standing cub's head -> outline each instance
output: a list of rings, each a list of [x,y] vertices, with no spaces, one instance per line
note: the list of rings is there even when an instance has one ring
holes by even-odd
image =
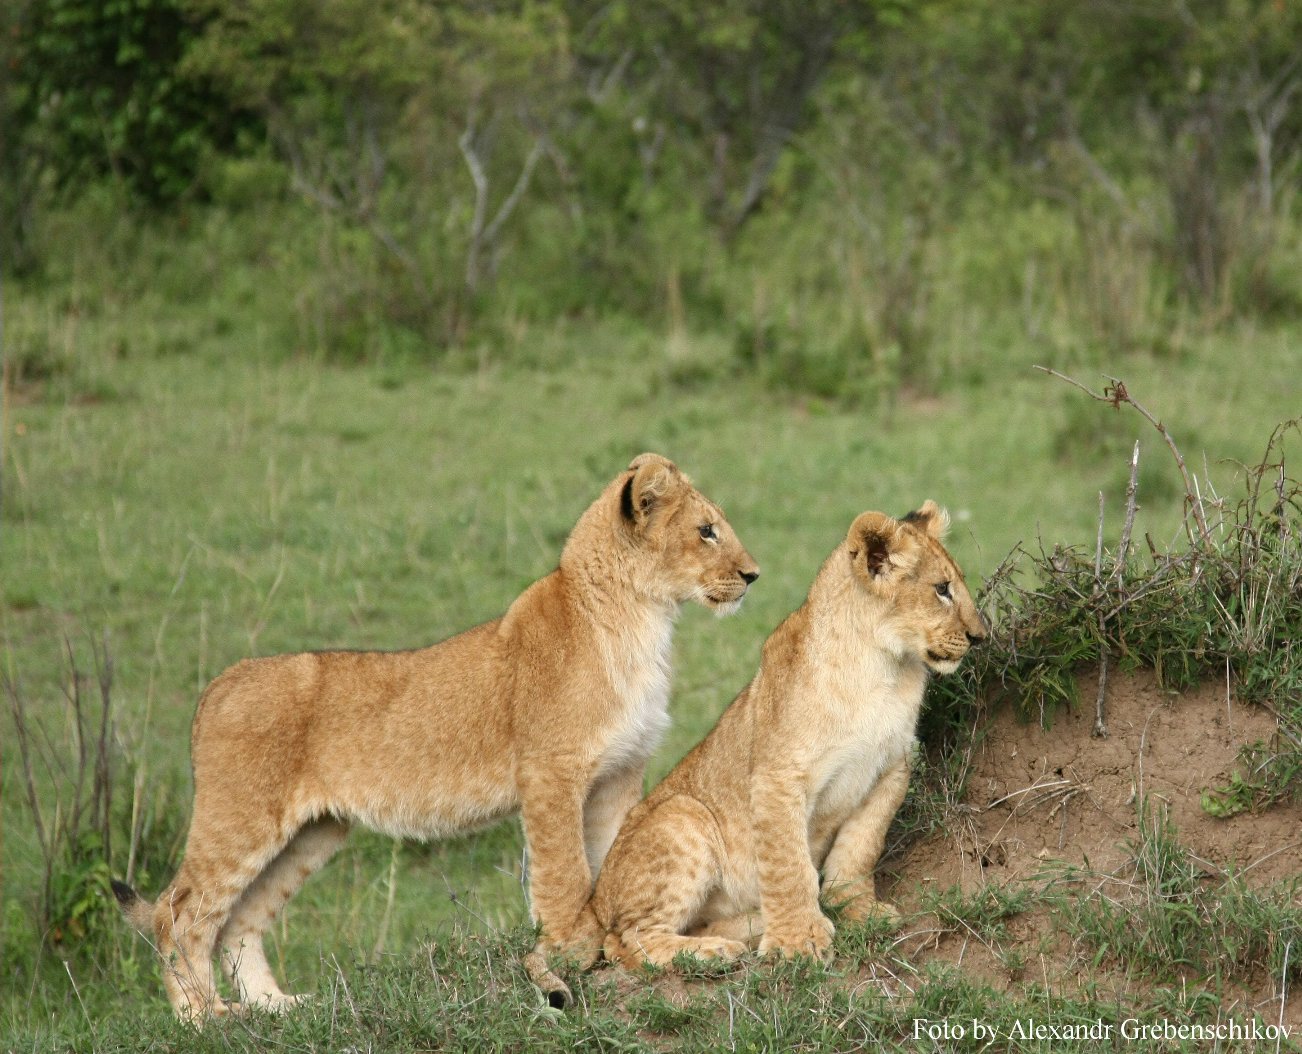
[[[735,611],[759,572],[758,566],[740,542],[720,508],[700,493],[673,462],[653,452],[639,455],[615,484],[620,532],[633,551],[643,588],[656,599],[674,604],[693,599],[721,615]]]
[[[871,594],[887,603],[886,625],[905,653],[915,656],[935,673],[952,673],[971,647],[986,639],[988,630],[967,589],[961,570],[940,542],[949,524],[948,514],[929,499],[917,510],[897,520],[878,512],[864,512],[852,524],[847,539],[853,577]]]

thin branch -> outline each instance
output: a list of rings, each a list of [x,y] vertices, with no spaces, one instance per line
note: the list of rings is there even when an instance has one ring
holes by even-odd
[[[1089,395],[1094,400],[1107,403],[1117,409],[1123,403],[1130,405],[1159,432],[1174,457],[1184,485],[1187,507],[1192,513],[1199,529],[1199,539],[1195,539],[1192,532],[1188,530],[1186,513],[1186,531],[1192,544],[1210,546],[1212,542],[1211,533],[1203,511],[1201,499],[1187,469],[1184,458],[1169,431],[1153,414],[1131,397],[1123,381],[1107,374],[1110,385],[1101,393],[1097,393],[1074,379],[1050,368],[1036,365],[1034,368],[1068,383]]]
[[[468,114],[466,127],[458,139],[458,146],[468,167],[475,190],[475,200],[472,214],[469,244],[464,279],[466,287],[473,291],[478,283],[478,259],[487,208],[488,188],[487,175],[475,145],[477,134],[477,115],[473,110]]]
[[[1136,500],[1138,468],[1139,464],[1140,444],[1138,440],[1134,444],[1131,461],[1131,469],[1125,497],[1126,512],[1118,547],[1114,560],[1113,578],[1118,582],[1122,580],[1128,556],[1137,507]]]
[[[1066,142],[1084,164],[1088,172],[1126,218],[1132,221],[1136,220],[1136,211],[1119,184],[1090,150],[1081,138],[1072,119],[1066,138]]]
[[[1105,719],[1106,690],[1110,656],[1110,651],[1106,634],[1106,624],[1100,607],[1098,618],[1099,644],[1099,676],[1095,720],[1091,735],[1100,738],[1106,738],[1108,734]],[[1102,564],[1105,502],[1104,493],[1099,491],[1099,512],[1094,569],[1096,602],[1102,599],[1103,586],[1102,575]]]
[[[472,110],[468,115],[466,128],[458,139],[458,145],[468,168],[475,191],[475,201],[472,216],[464,279],[467,290],[473,293],[479,287],[482,256],[485,250],[491,251],[502,228],[512,215],[530,185],[536,165],[548,148],[548,138],[543,134],[537,133],[510,192],[498,207],[492,218],[488,220],[489,179],[476,142],[479,136],[476,112]]]
[[[111,709],[111,695],[114,667],[106,630],[103,637],[103,654],[96,657],[101,706],[100,725],[96,747],[95,769],[92,787],[92,818],[101,836],[104,857],[111,861],[111,836],[112,776],[110,746],[112,738]]]
[[[535,140],[524,162],[516,182],[508,196],[499,207],[493,219],[484,231],[485,242],[490,246],[494,243],[501,228],[510,217],[529,185],[534,171],[546,148],[546,137],[540,135]]]
[[[29,729],[27,708],[17,683],[6,674],[4,678],[4,686],[9,699],[19,747],[19,758],[29,805],[42,857],[46,864],[47,875],[52,850],[35,785],[35,777],[29,744]]]

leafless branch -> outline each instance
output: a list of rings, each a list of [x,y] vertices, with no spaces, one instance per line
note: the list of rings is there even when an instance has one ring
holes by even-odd
[[[1099,186],[1113,202],[1121,213],[1130,220],[1136,219],[1135,209],[1118,182],[1112,176],[1084,142],[1075,128],[1073,120],[1065,138],[1066,143],[1083,163],[1086,170]]]
[[[538,162],[547,149],[547,136],[535,132],[534,140],[511,190],[498,207],[492,219],[488,219],[489,179],[481,154],[479,142],[481,134],[476,110],[472,109],[467,117],[466,127],[458,139],[458,145],[469,170],[475,193],[464,279],[467,291],[474,293],[480,283],[482,266],[481,259],[486,251],[491,252],[502,228],[512,215],[529,186]]]
[[[1183,456],[1166,426],[1130,395],[1123,381],[1108,375],[1109,384],[1102,393],[1095,392],[1080,382],[1053,369],[1037,365],[1033,368],[1069,383],[1097,401],[1105,402],[1117,409],[1123,403],[1130,405],[1159,432],[1174,457],[1184,485],[1187,511],[1185,525],[1190,542],[1195,546],[1210,546],[1212,541],[1211,534],[1203,509],[1203,502],[1189,473]],[[1192,513],[1198,528],[1198,538],[1189,530],[1187,520],[1188,511]]]
[[[496,240],[501,228],[515,210],[531,181],[533,173],[546,148],[546,138],[540,135],[534,141],[511,191],[499,207],[493,219],[484,231],[484,238],[487,244],[492,245]]]
[[[9,701],[19,747],[19,757],[25,789],[42,857],[48,863],[50,856],[50,842],[35,785],[35,775],[32,761],[29,737],[29,717],[24,698],[18,686],[7,673],[4,677],[4,685]]]
[[[1110,658],[1110,650],[1107,639],[1105,621],[1100,607],[1098,621],[1099,643],[1099,676],[1095,720],[1092,730],[1092,736],[1106,739],[1107,733],[1105,714],[1106,690]],[[1105,503],[1104,492],[1099,492],[1099,511],[1094,568],[1095,589],[1096,599],[1101,600],[1104,587],[1102,576],[1102,565]]]
[[[1131,461],[1131,469],[1125,497],[1126,512],[1123,527],[1114,561],[1113,578],[1118,581],[1123,577],[1129,551],[1137,507],[1136,500],[1138,468],[1139,464],[1140,444],[1138,440],[1134,444]]]

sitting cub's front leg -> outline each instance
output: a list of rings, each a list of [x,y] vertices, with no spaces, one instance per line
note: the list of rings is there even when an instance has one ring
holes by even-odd
[[[863,921],[871,917],[897,919],[900,913],[893,905],[876,899],[874,870],[883,851],[889,827],[907,792],[909,769],[907,756],[887,770],[868,794],[863,803],[839,829],[823,867],[823,903],[838,905],[842,916],[854,921]]]
[[[818,875],[809,853],[807,829],[807,794],[801,772],[794,769],[758,772],[752,782],[752,807],[764,934],[758,947],[761,954],[777,952],[787,957],[802,955],[822,957],[829,952],[835,929],[818,904]]]

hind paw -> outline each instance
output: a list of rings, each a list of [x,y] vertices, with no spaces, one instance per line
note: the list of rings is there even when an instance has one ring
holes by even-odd
[[[692,939],[692,943],[684,946],[682,950],[688,954],[702,959],[734,960],[747,952],[747,946],[743,942],[720,937],[699,937]]]
[[[840,911],[843,918],[855,922],[864,922],[870,920],[879,920],[894,926],[900,923],[902,915],[899,909],[889,902],[877,900],[870,897],[862,896],[841,905]]]

